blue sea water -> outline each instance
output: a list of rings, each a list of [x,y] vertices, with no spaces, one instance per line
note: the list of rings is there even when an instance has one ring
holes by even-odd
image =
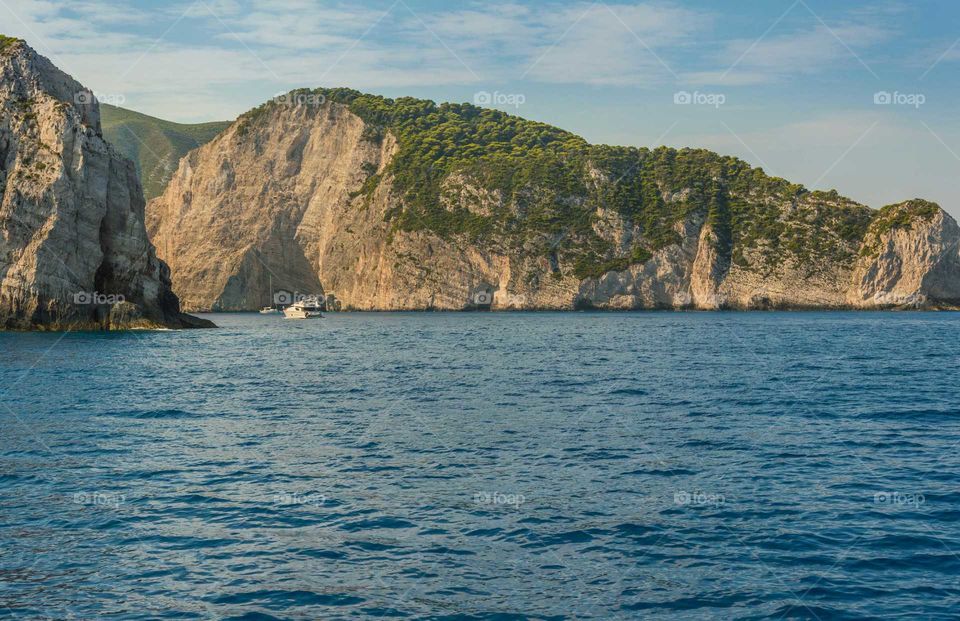
[[[304,323],[248,314],[211,316],[221,330],[114,334],[0,334],[0,618],[51,619],[815,619],[957,619],[960,613],[960,315],[902,313],[344,314]]]

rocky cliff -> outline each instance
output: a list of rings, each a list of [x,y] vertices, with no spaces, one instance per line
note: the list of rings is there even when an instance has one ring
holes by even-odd
[[[960,228],[954,220],[935,204],[920,199],[886,207],[876,214],[866,235],[854,273],[853,286],[849,293],[850,304],[857,307],[940,307],[953,308],[960,305],[960,298],[957,294],[960,275]]]
[[[875,211],[831,192],[812,192],[730,158],[701,150],[641,149],[592,145],[560,129],[472,106],[375,97],[343,89],[292,92],[246,114],[212,142],[186,155],[163,195],[148,205],[148,228],[161,256],[171,265],[176,289],[188,309],[250,310],[270,301],[270,286],[305,293],[333,292],[348,309],[466,309],[475,305],[480,288],[492,288],[494,309],[651,308],[706,309],[951,307],[960,303],[960,231],[952,218],[936,206],[919,200]]]
[[[158,260],[145,232],[143,195],[132,163],[119,155],[102,139],[98,104],[87,90],[21,41],[0,36],[0,329],[113,329],[208,326],[213,324],[181,314],[177,297],[172,292],[168,267]]]

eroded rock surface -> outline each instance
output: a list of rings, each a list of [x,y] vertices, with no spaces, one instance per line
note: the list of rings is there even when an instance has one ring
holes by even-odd
[[[112,329],[213,326],[208,322],[182,314],[172,289],[168,267],[157,258],[147,236],[144,221],[144,198],[132,163],[121,156],[101,137],[99,107],[88,91],[23,42],[8,39],[0,53],[0,329]]]

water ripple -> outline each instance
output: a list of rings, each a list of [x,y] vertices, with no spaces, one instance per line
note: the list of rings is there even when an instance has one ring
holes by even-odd
[[[0,385],[8,410],[0,407],[0,618],[223,619],[796,619],[955,618],[960,605],[960,467],[957,395],[960,318],[955,314],[753,313],[399,314],[334,314],[320,322],[291,323],[257,315],[219,315],[217,331],[64,336],[37,334],[1,334]]]

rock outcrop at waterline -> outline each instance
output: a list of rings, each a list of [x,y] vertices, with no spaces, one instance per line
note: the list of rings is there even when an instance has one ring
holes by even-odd
[[[112,329],[213,326],[208,322],[182,314],[171,287],[169,269],[156,256],[145,231],[143,195],[133,165],[102,139],[98,106],[91,93],[21,41],[0,36],[0,329]]]
[[[170,263],[177,292],[188,309],[252,310],[269,301],[271,286],[306,293],[333,292],[346,308],[369,310],[459,310],[477,306],[472,296],[479,286],[492,286],[494,309],[627,309],[922,308],[952,307],[960,303],[960,231],[952,218],[935,205],[918,200],[876,211],[831,192],[812,192],[734,159],[702,150],[642,149],[590,145],[574,134],[491,110],[410,99],[390,100],[342,89],[291,92],[243,116],[215,140],[185,156],[164,194],[147,205],[148,229],[161,257]]]

